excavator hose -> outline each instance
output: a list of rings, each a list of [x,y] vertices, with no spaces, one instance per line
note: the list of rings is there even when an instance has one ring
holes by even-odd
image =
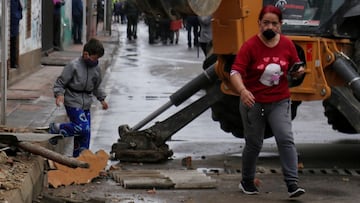
[[[335,53],[336,59],[333,64],[333,68],[348,84],[353,91],[354,94],[356,98],[360,101],[360,76],[355,67],[352,66],[356,66],[354,62],[351,61],[349,57],[348,57],[342,53],[337,53],[336,55]]]

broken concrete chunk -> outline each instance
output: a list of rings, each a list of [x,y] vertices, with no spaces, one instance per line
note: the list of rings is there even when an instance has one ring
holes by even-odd
[[[109,160],[109,155],[103,150],[98,151],[94,154],[89,150],[84,150],[77,159],[80,161],[83,161],[89,164],[91,166],[88,168],[71,168],[61,164],[55,162],[56,170],[52,170],[48,171],[48,181],[49,185],[55,188],[61,186],[65,186],[73,184],[86,184],[91,182],[95,178],[99,176],[100,172],[104,170],[107,164],[108,158]]]

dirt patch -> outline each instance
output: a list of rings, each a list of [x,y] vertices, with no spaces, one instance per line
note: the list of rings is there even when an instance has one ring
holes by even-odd
[[[35,162],[34,156],[28,155],[24,153],[19,154],[15,157],[7,156],[4,151],[2,151],[0,157],[1,155],[0,170],[0,200],[7,200],[13,189],[14,190],[19,189],[22,185],[27,174],[29,170]]]

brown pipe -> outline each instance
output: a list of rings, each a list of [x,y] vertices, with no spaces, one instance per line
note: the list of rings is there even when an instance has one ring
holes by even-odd
[[[72,168],[78,168],[76,167],[85,168],[89,168],[89,164],[85,162],[80,161],[72,157],[68,157],[48,149],[39,145],[35,145],[28,142],[17,142],[16,145],[18,147],[29,152],[49,159],[54,161]]]

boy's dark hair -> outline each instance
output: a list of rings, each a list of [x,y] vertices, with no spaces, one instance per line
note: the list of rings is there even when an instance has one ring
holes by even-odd
[[[90,56],[91,55],[97,55],[98,57],[102,57],[104,54],[104,48],[102,43],[98,40],[94,38],[92,38],[84,45],[83,52],[88,52]]]

